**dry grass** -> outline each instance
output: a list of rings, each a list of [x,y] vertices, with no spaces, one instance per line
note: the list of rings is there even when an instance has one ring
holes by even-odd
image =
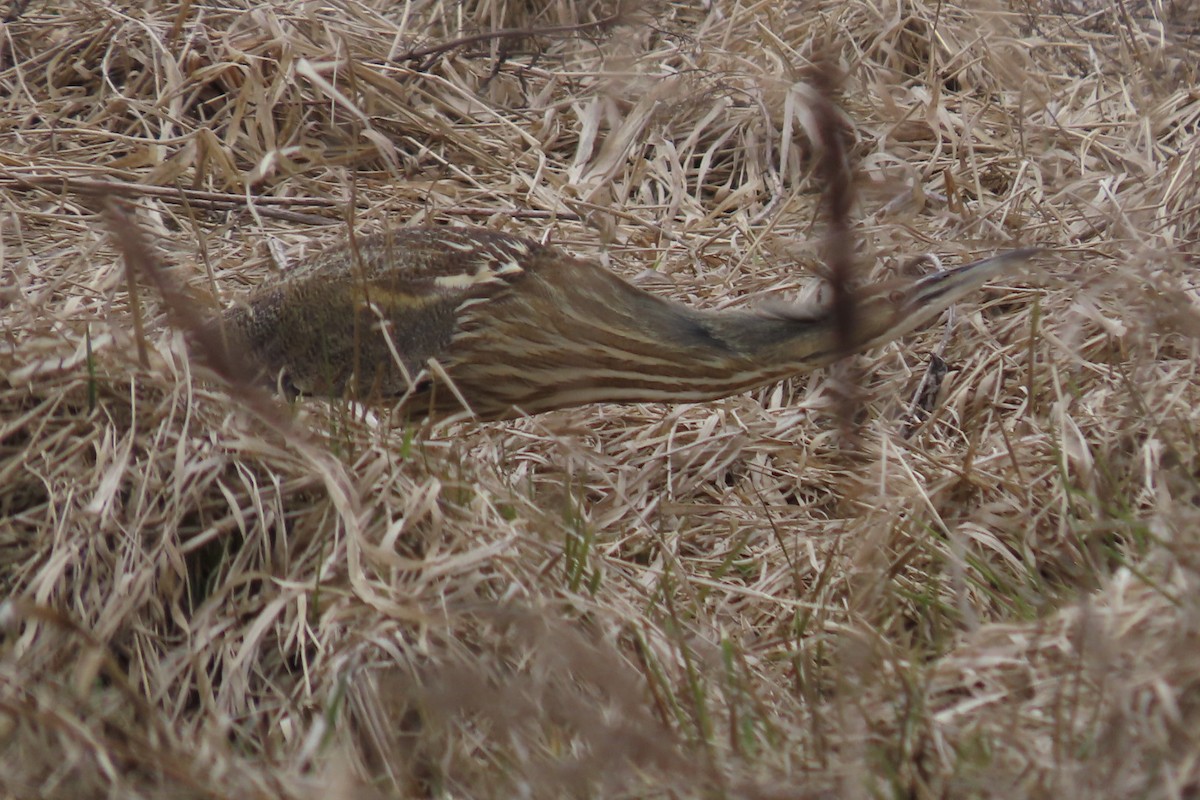
[[[356,0],[199,3],[176,0],[10,0],[0,28],[0,584],[6,596],[0,652],[0,794],[6,797],[1194,797],[1200,791],[1197,614],[1200,529],[1197,239],[1200,235],[1200,38],[1187,2],[848,0],[647,4],[638,7],[564,0]],[[397,430],[345,404],[250,402],[189,360],[154,291],[131,288],[99,213],[98,195],[123,196],[177,278],[205,309],[354,230],[422,222],[482,224],[555,240],[667,294],[716,306],[804,289],[821,254],[820,194],[809,159],[804,82],[816,57],[839,64],[860,174],[855,232],[874,278],[927,251],[954,262],[1017,244],[1053,248],[1040,275],[989,288],[948,323],[857,359],[857,447],[840,449],[837,396],[828,373],[704,406],[597,406],[508,423]],[[932,417],[913,429],[906,412],[934,349],[952,365]],[[500,29],[546,29],[537,35],[475,36]]]

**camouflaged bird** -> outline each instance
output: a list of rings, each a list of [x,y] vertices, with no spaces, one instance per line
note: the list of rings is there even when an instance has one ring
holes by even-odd
[[[829,309],[810,305],[720,311],[695,308],[640,290],[600,265],[524,238],[483,229],[445,228],[400,229],[323,252],[258,288],[224,315],[223,328],[232,349],[243,354],[274,383],[291,392],[397,403],[412,418],[463,413],[481,419],[498,419],[597,402],[695,402],[721,398],[822,366],[842,355]],[[1016,251],[923,277],[864,288],[856,302],[852,349],[861,350],[913,330],[992,277],[1027,258],[1031,251]]]

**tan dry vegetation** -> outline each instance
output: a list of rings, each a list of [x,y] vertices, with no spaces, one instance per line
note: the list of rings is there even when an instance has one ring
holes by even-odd
[[[0,30],[0,578],[6,597],[0,656],[0,786],[5,797],[361,797],[1191,797],[1200,792],[1197,612],[1200,385],[1196,373],[1200,39],[1187,2],[836,0],[615,5],[558,0],[180,2],[176,0],[9,0]],[[859,444],[845,449],[829,373],[702,406],[596,406],[507,423],[400,429],[344,403],[256,404],[193,364],[150,288],[134,295],[98,211],[97,195],[120,195],[203,310],[355,230],[416,223],[479,224],[554,240],[668,295],[717,306],[801,292],[819,265],[821,227],[804,123],[810,58],[824,54],[845,72],[841,106],[855,130],[862,265],[879,278],[924,252],[954,263],[1014,245],[1051,247],[1038,272],[990,287],[934,328],[857,358]],[[952,364],[933,415],[906,438],[907,408],[934,351]],[[540,29],[538,35],[475,37],[498,29]]]

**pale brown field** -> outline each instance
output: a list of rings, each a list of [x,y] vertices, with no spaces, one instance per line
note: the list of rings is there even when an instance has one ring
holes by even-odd
[[[434,797],[438,798],[1193,797],[1200,795],[1200,499],[1197,239],[1200,228],[1200,16],[1184,1],[717,0],[625,6],[576,0],[230,0],[10,0],[0,11],[0,593],[0,797]],[[1036,269],[990,286],[934,326],[842,365],[855,384],[853,447],[843,433],[839,384],[826,370],[760,392],[696,406],[597,405],[504,423],[392,427],[385,412],[343,402],[251,400],[195,363],[150,286],[131,283],[100,212],[100,196],[121,196],[202,314],[354,230],[418,224],[476,224],[551,240],[666,295],[715,307],[803,293],[820,269],[823,230],[805,100],[816,57],[845,74],[838,103],[853,129],[861,271],[881,280],[924,253],[953,265],[1015,246],[1047,247]],[[934,353],[951,364],[931,418],[914,422],[910,404]]]

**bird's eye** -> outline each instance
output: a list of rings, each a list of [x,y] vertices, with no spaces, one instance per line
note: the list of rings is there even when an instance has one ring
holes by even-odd
[[[907,293],[902,289],[894,289],[887,295],[890,302],[895,305],[899,305],[906,300]]]

